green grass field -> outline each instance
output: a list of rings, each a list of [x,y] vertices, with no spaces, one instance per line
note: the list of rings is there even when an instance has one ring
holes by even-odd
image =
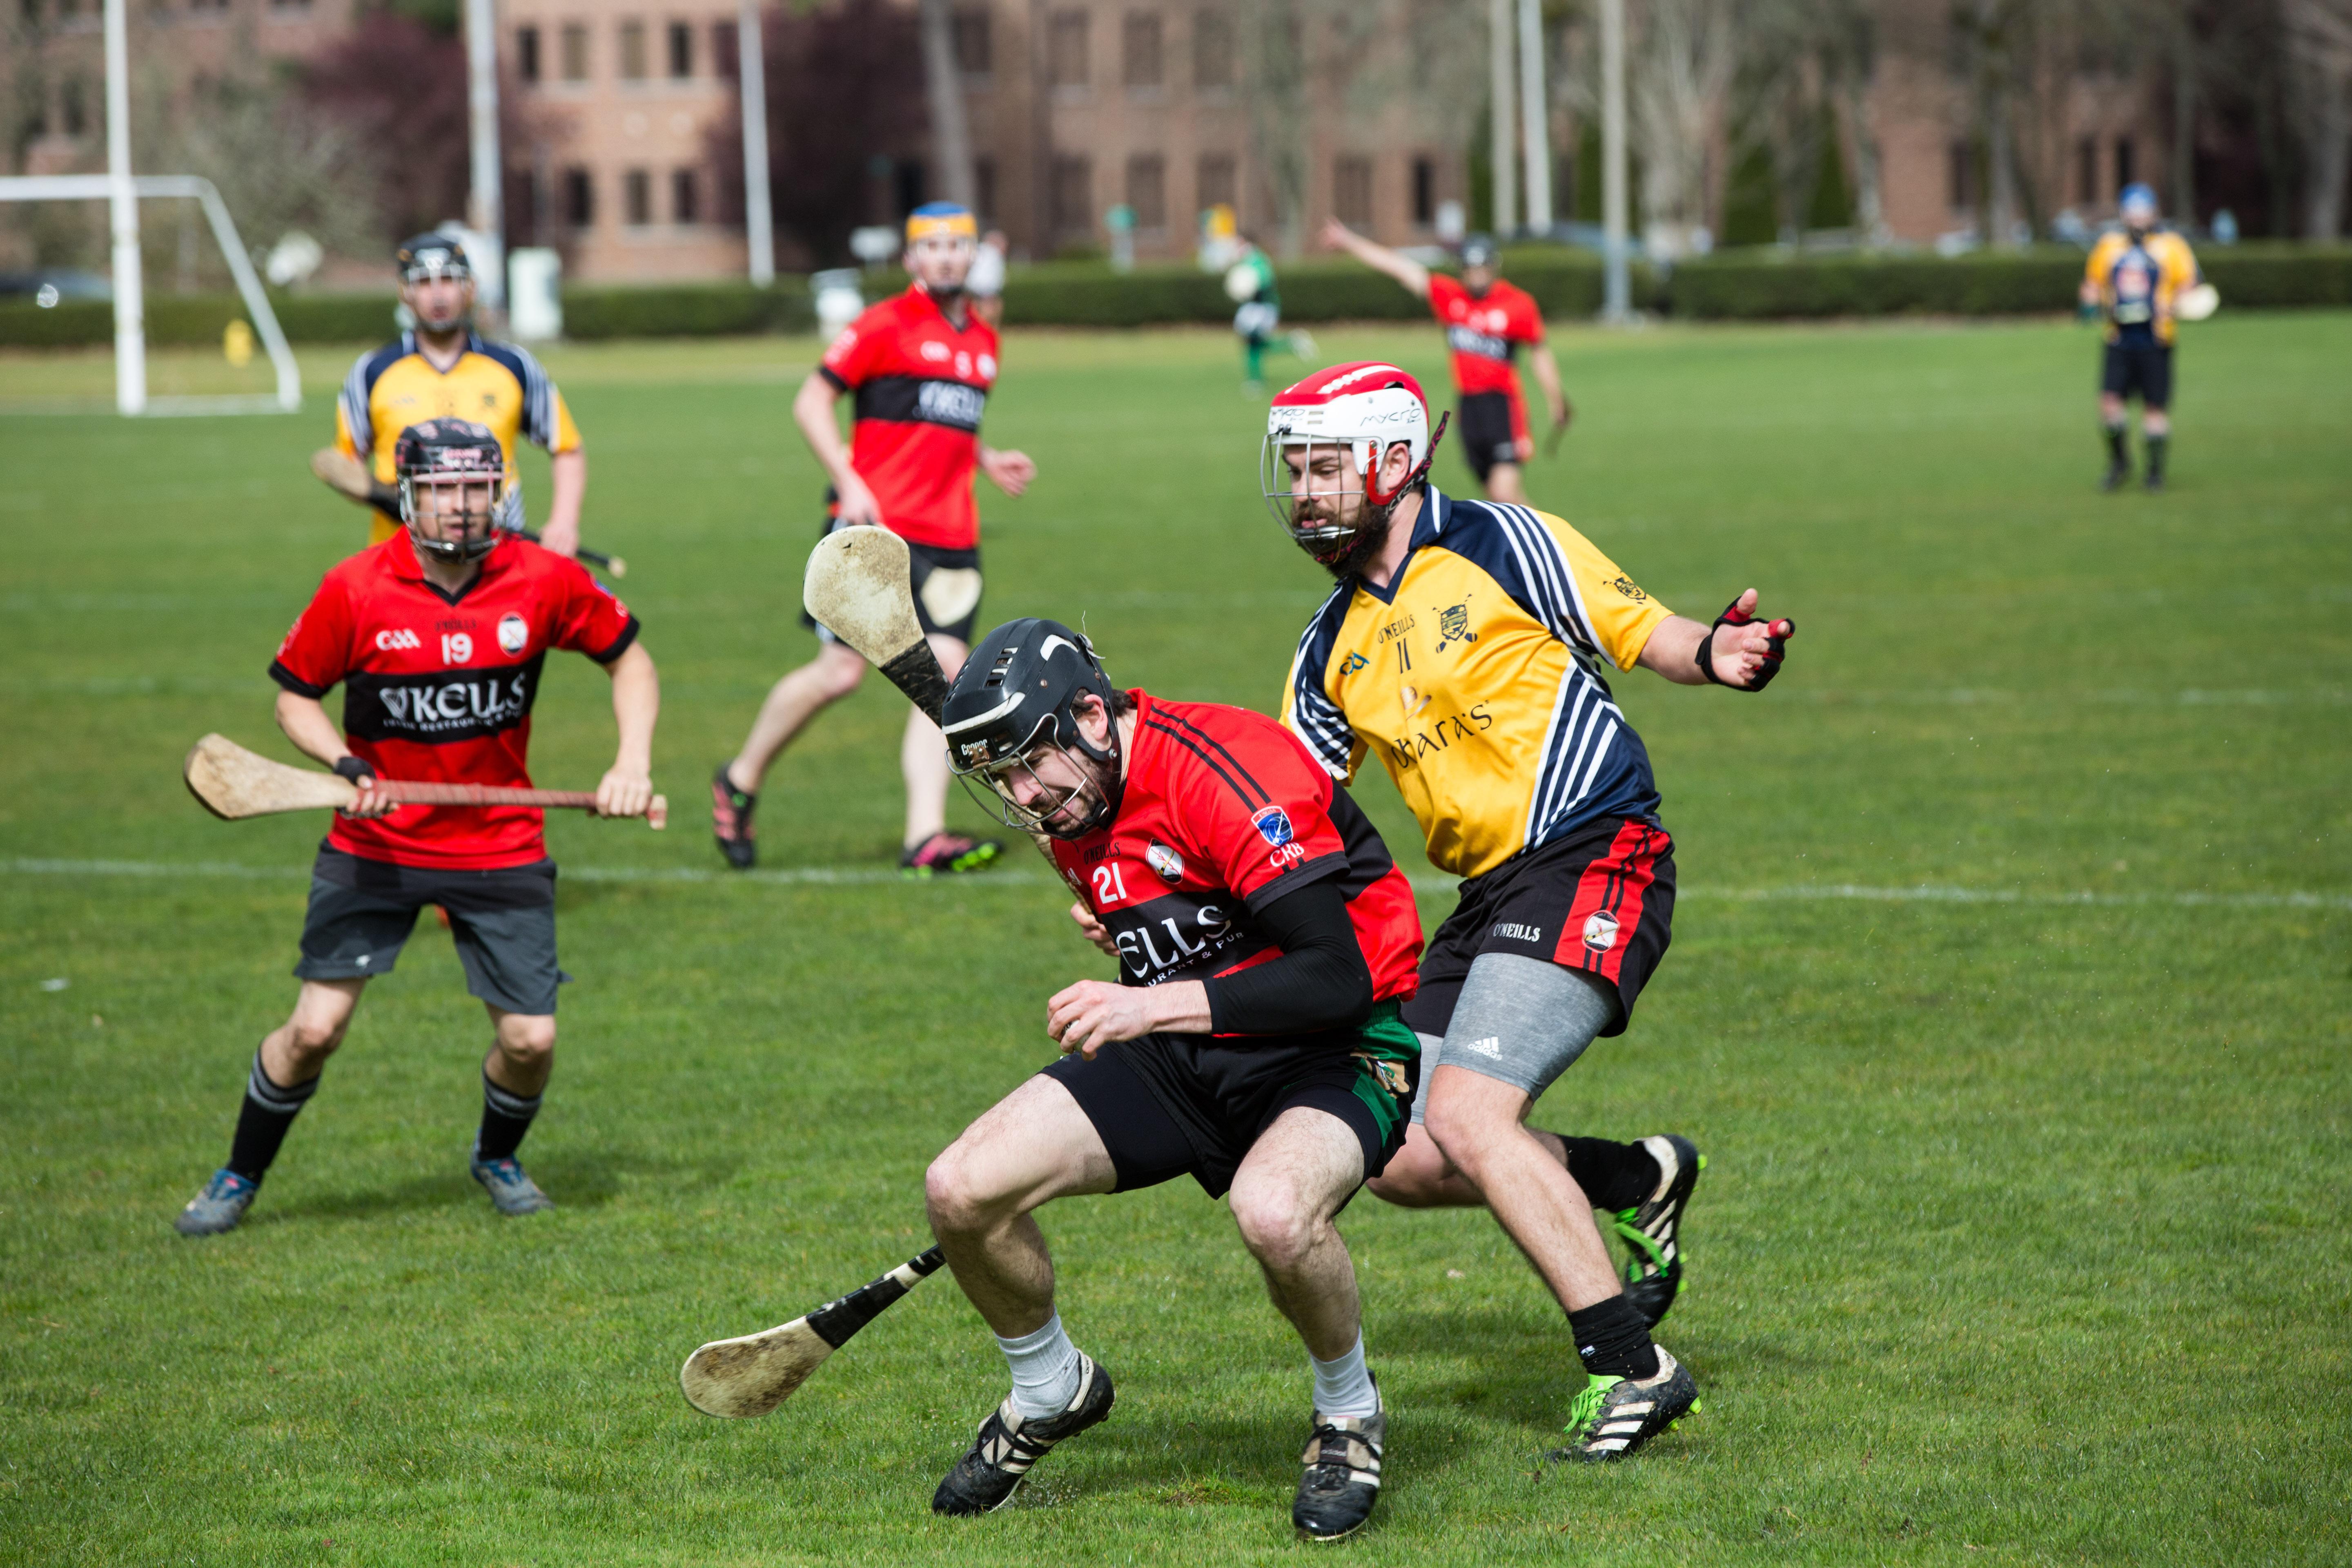
[[[1371,1355],[1393,1409],[1386,1500],[1353,1554],[1383,1563],[2305,1563],[2352,1560],[2352,956],[2351,315],[2219,317],[2186,345],[2171,493],[2096,495],[2092,339],[2058,323],[1561,333],[1578,427],[1532,486],[1668,605],[1704,616],[1751,582],[1802,628],[1787,674],[1758,700],[1629,676],[1619,693],[1656,760],[1685,885],[1676,942],[1630,1034],[1591,1053],[1538,1110],[1543,1124],[1622,1137],[1681,1129],[1712,1155],[1689,1222],[1690,1287],[1660,1336],[1699,1376],[1707,1409],[1633,1463],[1594,1472],[1537,1468],[1580,1377],[1556,1310],[1484,1215],[1350,1208]],[[430,921],[369,1002],[242,1230],[192,1245],[168,1222],[224,1153],[254,1039],[284,1016],[315,819],[214,822],[175,777],[186,744],[214,728],[280,756],[263,667],[320,573],[361,538],[362,517],[306,475],[346,354],[311,353],[303,417],[125,421],[24,411],[107,393],[103,358],[0,358],[0,1561],[47,1563],[1223,1563],[1282,1557],[1308,1392],[1304,1361],[1220,1209],[1188,1184],[1048,1210],[1071,1331],[1119,1380],[1118,1415],[1045,1462],[1015,1507],[978,1523],[934,1521],[927,1500],[1005,1379],[982,1323],[944,1278],[878,1322],[775,1416],[720,1424],[684,1406],[675,1371],[697,1342],[778,1322],[918,1249],[922,1167],[971,1118],[1047,1058],[1043,998],[1106,964],[1068,933],[1059,889],[1030,862],[956,886],[823,877],[883,867],[897,840],[896,705],[878,682],[825,720],[771,780],[760,875],[720,872],[701,796],[771,680],[813,647],[793,618],[818,484],[785,409],[809,342],[566,349],[548,355],[590,440],[589,541],[620,551],[666,686],[656,779],[680,808],[672,830],[556,821],[567,988],[556,1081],[524,1156],[562,1208],[502,1224],[464,1173],[486,1027]],[[989,433],[1037,457],[1044,477],[1022,503],[987,493],[991,615],[1082,616],[1117,676],[1168,694],[1268,706],[1321,583],[1255,500],[1257,405],[1241,397],[1227,337],[1016,335]],[[593,782],[611,748],[603,679],[576,658],[550,672],[533,763],[542,783]],[[1442,381],[1433,331],[1331,331],[1329,355],[1391,354]],[[1409,864],[1418,842],[1383,778],[1358,792]],[[229,378],[200,354],[158,361],[159,384],[200,391]]]

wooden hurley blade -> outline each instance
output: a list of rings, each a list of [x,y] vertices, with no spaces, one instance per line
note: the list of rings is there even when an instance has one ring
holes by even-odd
[[[908,546],[898,536],[878,527],[858,526],[830,532],[811,553],[804,577],[803,603],[811,616],[876,667],[936,723],[949,689],[947,680],[923,636],[914,605]]]
[[[215,732],[201,738],[186,755],[183,775],[192,795],[215,816],[228,821],[299,810],[348,807],[356,797],[356,787],[340,775],[296,768],[259,756]]]
[[[747,1418],[765,1415],[789,1398],[832,1352],[943,1264],[943,1255],[936,1246],[864,1287],[784,1325],[756,1334],[704,1344],[688,1358],[680,1373],[681,1388],[689,1405],[702,1413],[720,1417]]]

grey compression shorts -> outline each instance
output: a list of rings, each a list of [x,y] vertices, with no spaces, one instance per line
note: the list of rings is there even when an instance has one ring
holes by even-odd
[[[1606,983],[1545,960],[1490,952],[1474,960],[1442,1042],[1422,1035],[1423,1063],[1411,1119],[1422,1123],[1436,1067],[1461,1068],[1517,1087],[1535,1100],[1571,1066],[1615,1016],[1618,1003]]]

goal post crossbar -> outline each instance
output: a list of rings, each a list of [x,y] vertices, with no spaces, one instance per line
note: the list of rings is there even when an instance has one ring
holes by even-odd
[[[200,203],[276,374],[275,395],[155,398],[146,400],[143,412],[152,415],[187,415],[248,412],[298,412],[302,403],[299,367],[225,202],[211,180],[194,175],[134,175],[131,182],[137,197],[191,198]],[[115,193],[114,176],[105,174],[0,177],[0,201],[110,200]]]

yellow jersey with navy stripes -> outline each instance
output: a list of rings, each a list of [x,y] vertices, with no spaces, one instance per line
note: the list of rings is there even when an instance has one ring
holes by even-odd
[[[1378,756],[1423,827],[1432,864],[1460,877],[1475,877],[1523,852],[1611,817],[1655,823],[1660,804],[1645,747],[1613,700],[1605,668],[1630,669],[1656,626],[1671,614],[1561,518],[1524,507],[1451,499],[1430,488],[1415,523],[1409,553],[1385,593],[1356,576],[1340,582],[1299,640],[1282,718],[1336,777],[1349,781],[1367,752]]]
[[[519,436],[552,453],[569,452],[582,444],[561,394],[535,358],[523,349],[469,332],[457,360],[446,371],[436,367],[420,350],[412,331],[395,342],[360,356],[346,379],[337,404],[337,445],[344,453],[368,460],[373,477],[384,484],[394,483],[394,451],[399,434],[414,423],[451,416],[484,425],[496,434],[505,453],[509,482],[516,481],[515,446]],[[399,522],[378,514],[373,520],[371,543],[380,543],[400,529]]]
[[[2176,322],[2171,311],[2179,295],[2197,285],[2200,270],[2187,242],[2176,233],[2159,228],[2136,237],[2126,230],[2112,230],[2101,236],[2086,260],[2085,279],[2097,290],[2106,320],[2105,339],[2108,343],[2171,345],[2176,336]]]

